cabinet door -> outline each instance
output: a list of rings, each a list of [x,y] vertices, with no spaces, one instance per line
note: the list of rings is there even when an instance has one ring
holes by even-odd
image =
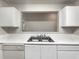
[[[2,45],[0,45],[0,59],[3,59],[3,54]]]
[[[79,59],[79,51],[58,51],[58,59]]]
[[[3,59],[3,52],[4,51],[0,50],[0,59]]]
[[[3,48],[3,58],[6,59],[24,59],[24,46],[18,45],[14,46],[16,45],[4,45]]]
[[[56,59],[56,46],[52,45],[41,45],[41,59]]]
[[[5,27],[5,26],[8,27],[16,27],[20,26],[21,19],[21,15],[20,10],[19,12],[16,8],[12,7],[0,7],[0,26]],[[16,22],[16,20],[17,20],[17,21]]]
[[[4,59],[24,59],[24,52],[22,51],[4,51],[4,54],[3,52]]]
[[[66,24],[72,26],[79,26],[79,19],[78,21],[79,15],[78,17],[79,13],[79,7],[78,6],[76,7],[72,6],[68,6],[66,10],[66,22],[67,20]]]
[[[40,59],[40,45],[26,45],[25,48],[25,59]]]
[[[9,24],[9,26],[13,24],[12,21],[14,17],[13,13],[13,9],[9,8],[2,8],[4,7],[0,8],[0,17],[1,21],[0,22],[0,26],[8,26]]]

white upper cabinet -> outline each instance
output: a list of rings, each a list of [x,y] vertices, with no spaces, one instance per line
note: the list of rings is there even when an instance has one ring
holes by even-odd
[[[59,20],[63,21],[62,22],[62,26],[65,27],[75,27],[79,26],[79,6],[67,6],[63,8],[59,13]]]
[[[3,27],[19,27],[21,22],[21,15],[20,10],[19,12],[16,8],[12,7],[0,7],[0,26]]]

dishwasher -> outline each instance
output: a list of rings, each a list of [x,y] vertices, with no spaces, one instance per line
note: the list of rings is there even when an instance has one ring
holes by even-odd
[[[3,48],[3,59],[24,59],[24,46],[20,45],[4,45]]]

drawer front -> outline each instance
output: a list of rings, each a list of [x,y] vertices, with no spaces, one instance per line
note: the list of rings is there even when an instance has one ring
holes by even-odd
[[[24,59],[24,51],[3,51],[3,59]]]
[[[0,45],[0,50],[2,50],[2,45]]]
[[[14,51],[12,50],[16,51],[14,50],[21,50],[19,51],[23,50],[22,51],[24,50],[24,46],[18,45],[20,46],[13,46],[9,45],[11,46],[6,45],[4,47],[3,45],[3,50],[7,50],[11,51],[9,50]]]
[[[79,50],[79,46],[57,46],[57,50]]]

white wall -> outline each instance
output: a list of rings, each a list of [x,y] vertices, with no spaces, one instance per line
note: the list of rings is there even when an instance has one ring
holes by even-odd
[[[61,10],[65,5],[66,7],[66,4],[10,4],[10,6],[14,6],[21,11],[57,11]]]
[[[77,5],[79,6],[79,0],[75,0],[77,1],[72,4],[74,5],[78,6]]]
[[[8,5],[13,6],[15,7],[19,10],[23,12],[25,11],[29,12],[28,11],[34,12],[39,11],[59,11],[64,7],[68,5],[68,4],[10,4]],[[69,29],[64,30],[61,28],[59,28],[63,31],[62,32],[64,31],[64,33],[72,33],[71,29],[67,28]],[[73,4],[69,4],[70,5],[75,5]]]
[[[44,31],[49,32],[57,32],[57,22],[58,24],[57,20],[58,22],[57,16],[58,18],[57,12],[46,12],[48,13],[44,12],[46,13],[42,12],[44,13],[23,13],[23,17],[24,21],[23,24],[24,26],[23,27],[24,29],[22,30],[29,32],[27,31],[32,32],[36,32],[40,31],[41,32],[46,32]]]
[[[57,30],[55,23],[50,21],[33,21],[35,22],[31,21],[30,21],[26,22],[26,23],[24,27],[24,31],[31,32],[56,32]]]
[[[0,7],[4,6],[8,6],[8,5],[4,0],[0,0]]]
[[[0,0],[0,7],[7,6],[8,6],[8,4],[2,0]],[[4,31],[6,30],[3,30],[1,27],[0,30],[0,34],[8,34]]]
[[[68,5],[66,4],[10,4],[10,6],[14,6],[21,11],[28,11],[26,12],[30,11],[32,12],[41,11],[59,11],[64,7]],[[67,29],[67,31],[63,33],[68,33],[66,32],[71,33],[71,30],[70,32],[71,29]],[[62,33],[64,30],[61,28],[59,29],[62,29]],[[70,5],[72,5],[71,3]]]
[[[62,9],[64,7],[68,5],[64,4],[9,4],[9,5],[5,2],[2,0],[0,0],[0,6],[14,6],[15,7],[21,11],[58,11]],[[0,30],[0,34],[5,34],[6,33],[1,27]],[[79,0],[76,2],[74,2],[76,3],[72,5],[78,5],[79,4]],[[76,33],[78,33],[79,31],[79,30],[75,32]],[[63,31],[64,31],[64,30],[63,29]]]

